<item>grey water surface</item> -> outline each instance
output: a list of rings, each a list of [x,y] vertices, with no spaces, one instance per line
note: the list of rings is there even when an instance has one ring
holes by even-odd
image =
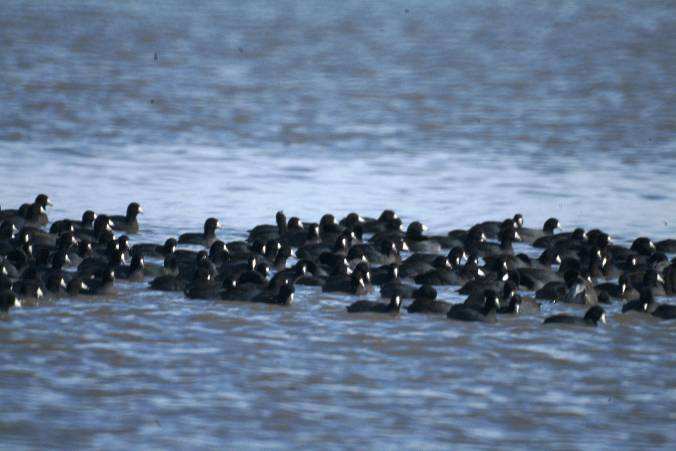
[[[3,0],[0,11],[0,208],[13,208],[45,191],[55,203],[49,218],[78,217],[86,209],[118,214],[134,199],[143,205],[142,230],[132,241],[158,241],[200,227],[207,216],[217,216],[226,226],[221,239],[241,239],[252,225],[273,222],[275,210],[316,222],[323,213],[376,215],[385,208],[394,208],[406,222],[419,218],[436,233],[522,212],[529,226],[538,227],[548,216],[558,216],[565,229],[601,227],[622,245],[643,234],[657,240],[676,236],[676,5],[672,2],[602,1],[177,2],[48,2]],[[456,324],[441,317],[402,314],[399,318],[347,315],[344,307],[354,299],[302,286],[291,308],[189,301],[181,295],[150,292],[144,284],[119,284],[119,294],[112,298],[61,301],[17,309],[0,320],[0,443],[1,449],[98,447],[107,449],[152,448],[441,448],[674,449],[676,442],[676,324],[620,314],[618,306],[609,307],[609,324],[589,331],[541,327],[546,314],[575,309],[547,305],[542,315],[500,319],[497,325]],[[459,303],[463,298],[446,288],[439,296]]]

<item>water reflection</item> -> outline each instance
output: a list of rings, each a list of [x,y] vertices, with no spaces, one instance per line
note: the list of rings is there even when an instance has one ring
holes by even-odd
[[[377,215],[385,207],[396,209],[406,221],[421,219],[436,233],[521,212],[532,227],[555,215],[565,227],[602,227],[622,243],[642,234],[657,240],[676,236],[674,191],[676,48],[673,5],[581,2],[542,5],[519,1],[434,3],[420,2],[269,3],[169,2],[158,4],[30,4],[9,0],[0,13],[0,154],[1,206],[12,207],[44,190],[56,203],[51,217],[78,217],[85,208],[120,214],[132,199],[144,205],[141,241],[158,240],[201,227],[206,216],[217,216],[226,224],[223,239],[240,238],[254,224],[271,222],[276,209],[315,221],[325,212]],[[540,316],[505,319],[496,328],[450,323],[444,319],[410,315],[388,320],[354,319],[343,311],[348,298],[302,288],[292,308],[188,302],[179,294],[159,294],[124,285],[118,297],[94,301],[71,301],[17,310],[0,322],[0,388],[3,442],[12,447],[80,446],[125,448],[131,443],[155,447],[200,446],[273,447],[281,443],[335,447],[447,447],[450,442],[467,446],[598,447],[672,447],[675,396],[670,355],[676,331],[672,324],[621,317],[614,308],[609,326],[585,332],[542,329]],[[457,302],[461,296],[446,288],[439,295]]]

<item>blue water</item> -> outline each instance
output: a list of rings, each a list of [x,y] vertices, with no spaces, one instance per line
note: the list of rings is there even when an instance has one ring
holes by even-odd
[[[555,215],[566,229],[601,227],[624,245],[640,234],[657,240],[676,236],[676,8],[672,3],[614,2],[357,2],[26,2],[5,0],[0,7],[0,208],[11,208],[45,191],[56,204],[49,218],[78,217],[84,209],[120,214],[132,199],[143,204],[142,231],[134,241],[158,241],[200,227],[206,217],[215,215],[226,225],[222,239],[239,239],[256,223],[271,223],[277,209],[315,222],[323,213],[376,215],[384,208],[395,208],[406,222],[419,219],[435,233],[521,212],[532,227]],[[449,447],[674,448],[675,442],[676,380],[672,350],[676,332],[673,324],[622,317],[613,306],[607,326],[591,331],[542,329],[540,315],[508,319],[493,327],[453,324],[442,318],[401,314],[399,319],[349,318],[343,307],[352,299],[302,287],[291,309],[185,301],[182,295],[152,293],[137,285],[121,285],[118,297],[99,300],[68,300],[15,310],[0,325],[0,448],[54,448],[207,447],[445,448]],[[440,295],[455,302],[463,299],[448,289]],[[548,306],[545,314],[566,308]]]

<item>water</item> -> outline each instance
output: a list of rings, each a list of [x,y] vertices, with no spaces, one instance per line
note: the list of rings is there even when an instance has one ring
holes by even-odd
[[[158,240],[200,227],[206,216],[217,216],[226,224],[222,239],[240,239],[252,225],[272,221],[276,209],[314,221],[324,212],[377,214],[385,207],[395,208],[407,222],[419,218],[437,233],[521,212],[532,227],[555,215],[565,227],[603,227],[621,244],[643,234],[656,240],[676,236],[676,140],[676,7],[666,2],[563,2],[554,6],[533,2],[356,2],[138,3],[7,2],[0,7],[0,165],[1,206],[7,209],[46,191],[56,204],[49,217],[78,217],[85,208],[120,214],[132,199],[145,206],[138,241]],[[544,315],[502,319],[498,326],[455,324],[443,318],[402,314],[398,319],[348,316],[343,309],[351,299],[301,287],[291,308],[188,302],[180,295],[148,292],[143,284],[121,285],[119,295],[110,299],[72,300],[15,310],[0,323],[0,448],[82,447],[229,447],[415,448],[478,447],[674,448],[676,399],[673,350],[676,329],[673,324],[623,316],[612,306],[608,325],[590,331],[541,328],[542,316],[566,307],[546,307]],[[451,290],[441,290],[443,298],[461,301]]]

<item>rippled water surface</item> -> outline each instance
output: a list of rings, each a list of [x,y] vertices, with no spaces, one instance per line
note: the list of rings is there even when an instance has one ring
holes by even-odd
[[[50,218],[77,217],[85,209],[121,214],[129,201],[138,200],[146,211],[137,241],[158,240],[200,227],[206,216],[218,216],[226,226],[222,239],[239,239],[253,224],[272,222],[276,209],[314,221],[326,212],[377,215],[384,207],[395,208],[407,222],[419,218],[435,233],[521,212],[532,227],[555,215],[565,227],[602,227],[622,244],[641,234],[660,239],[676,236],[676,8],[668,2],[350,2],[29,2],[5,0],[0,7],[0,206],[7,209],[47,191],[55,204]],[[446,318],[402,313],[399,318],[347,315],[344,307],[353,299],[302,286],[291,308],[187,301],[181,295],[149,292],[143,284],[120,284],[120,295],[107,299],[67,300],[14,310],[0,322],[0,448],[31,447],[230,447],[415,448],[480,447],[675,448],[676,442],[675,324],[622,316],[611,306],[609,325],[590,330],[542,328],[542,316],[566,307],[546,306],[543,315],[502,319],[498,325],[451,323]],[[452,290],[440,290],[443,298],[462,301]]]

